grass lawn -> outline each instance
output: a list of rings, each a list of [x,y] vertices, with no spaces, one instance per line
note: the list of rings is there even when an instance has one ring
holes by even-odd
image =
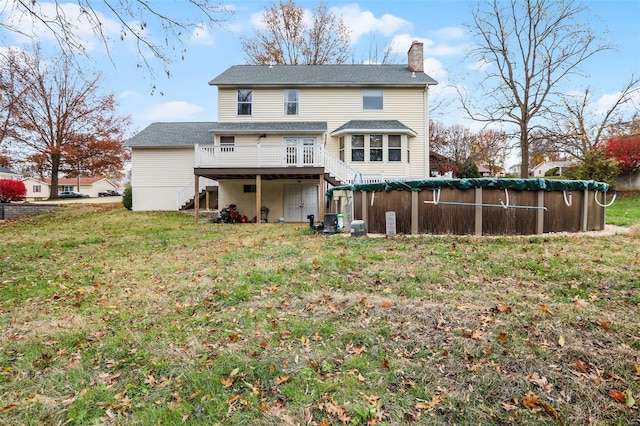
[[[609,224],[629,227],[635,224],[640,224],[640,193],[626,193],[622,192],[618,194],[612,206],[606,209],[606,219]],[[610,196],[606,202],[610,202]]]
[[[210,425],[332,425],[351,424],[390,425],[411,424],[632,425],[640,419],[640,220],[637,197],[635,207],[620,198],[607,215],[617,224],[635,227],[628,233],[608,236],[436,237],[356,238],[310,234],[306,225],[280,224],[195,224],[189,214],[128,212],[115,204],[66,206],[37,217],[0,224],[0,425],[170,425],[177,424]]]

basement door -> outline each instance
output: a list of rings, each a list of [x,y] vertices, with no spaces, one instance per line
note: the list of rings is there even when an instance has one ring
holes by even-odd
[[[286,222],[304,222],[308,221],[307,216],[313,214],[318,221],[318,185],[313,185],[284,184],[284,218]]]

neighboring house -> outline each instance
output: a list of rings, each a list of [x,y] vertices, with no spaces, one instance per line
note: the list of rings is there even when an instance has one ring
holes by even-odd
[[[514,176],[519,176],[521,171],[521,164],[516,164],[509,167],[508,167],[507,171],[507,175]]]
[[[44,199],[48,199],[50,194],[50,187],[49,183],[44,180],[39,179],[30,177],[27,177],[22,180],[27,190],[25,197],[25,200],[30,201],[36,201]]]
[[[98,197],[98,194],[107,190],[117,190],[118,186],[113,182],[106,178],[99,177],[97,178],[80,178],[79,182],[77,178],[58,178],[58,192],[65,191],[77,191],[88,195],[91,197]],[[51,178],[40,179],[28,177],[22,179],[27,189],[26,200],[36,200],[49,198],[50,194]]]
[[[20,175],[4,167],[0,167],[0,179],[20,180]]]
[[[327,186],[351,183],[356,175],[366,181],[378,181],[386,179],[419,179],[429,177],[428,95],[430,86],[438,83],[423,72],[423,44],[414,41],[408,53],[408,65],[258,65],[232,66],[208,83],[218,88],[218,122],[153,123],[125,143],[133,150],[131,180],[134,210],[178,210],[194,201],[197,185],[199,193],[213,181],[218,181],[218,205],[236,204],[240,213],[252,218],[259,217],[261,206],[269,208],[269,221],[305,222],[309,213],[320,217],[324,210],[324,193]]]
[[[556,168],[558,169],[556,173],[557,175],[562,176],[564,171],[573,164],[569,161],[545,161],[534,166],[532,170],[532,176],[537,178],[544,177],[549,170]]]

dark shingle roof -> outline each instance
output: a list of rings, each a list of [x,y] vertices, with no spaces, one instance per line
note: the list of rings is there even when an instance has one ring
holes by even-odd
[[[397,120],[352,120],[339,127],[330,134],[334,136],[345,133],[350,133],[359,131],[362,132],[386,132],[384,133],[396,132],[406,134],[416,135],[416,132],[404,124]]]
[[[167,122],[161,123],[157,122],[149,125],[126,142],[124,146],[133,147],[150,147],[193,146],[196,144],[210,144],[214,143],[211,129],[217,123],[213,122]]]
[[[290,132],[303,133],[309,133],[314,134],[326,132],[327,126],[327,122],[243,122],[237,123],[226,122],[224,123],[215,123],[210,129],[216,133],[229,132],[237,134],[272,133]]]
[[[359,86],[421,86],[438,84],[435,80],[424,73],[413,73],[404,65],[361,65],[240,65],[232,66],[209,82],[210,85],[223,86],[250,86],[254,87],[263,86]]]
[[[4,167],[0,166],[0,173],[8,174],[12,174],[16,175],[18,174]]]
[[[126,142],[125,147],[176,147],[193,146],[197,144],[214,144],[214,134],[226,133],[237,134],[277,133],[290,132],[301,134],[319,134],[327,131],[327,122],[227,122],[223,123],[211,122],[170,122],[162,123],[156,122],[145,128]]]

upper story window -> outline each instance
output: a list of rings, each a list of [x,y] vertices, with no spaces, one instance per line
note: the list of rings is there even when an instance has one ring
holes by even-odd
[[[383,89],[362,89],[363,107],[364,110],[383,110]]]
[[[388,162],[397,162],[401,161],[401,135],[388,135]]]
[[[233,136],[220,136],[220,152],[234,152],[235,146],[235,137]]]
[[[241,89],[236,93],[238,93],[237,100],[237,115],[252,115],[252,90],[248,89]]]
[[[285,89],[284,92],[284,110],[286,115],[298,115],[299,109],[299,89]]]

